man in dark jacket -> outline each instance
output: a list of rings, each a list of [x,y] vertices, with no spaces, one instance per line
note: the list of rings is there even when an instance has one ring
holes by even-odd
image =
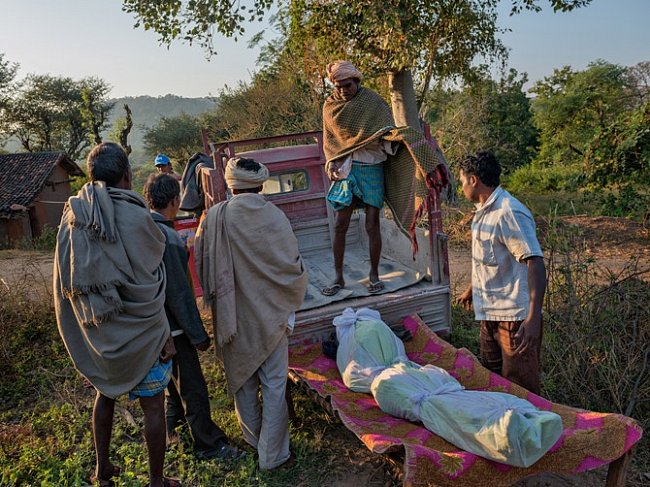
[[[242,454],[234,447],[229,445],[226,435],[211,419],[208,391],[198,358],[197,350],[204,351],[210,347],[210,339],[205,330],[197,307],[188,272],[188,253],[184,243],[173,227],[173,221],[179,209],[180,203],[180,185],[174,177],[167,174],[154,174],[149,177],[144,188],[145,198],[150,208],[152,217],[165,236],[166,242],[163,261],[167,275],[165,309],[177,353],[173,361],[173,377],[168,386],[168,391],[166,415],[168,435],[173,435],[176,428],[187,421],[195,444],[195,451],[198,457],[204,459],[237,459]]]

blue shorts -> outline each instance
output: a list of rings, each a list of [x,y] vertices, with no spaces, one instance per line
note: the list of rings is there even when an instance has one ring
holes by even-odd
[[[365,164],[353,162],[351,170],[348,178],[337,181],[333,181],[328,192],[327,199],[335,211],[339,211],[351,205],[354,195],[359,201],[361,206],[369,205],[378,208],[382,208],[384,200],[384,172],[383,163],[375,164]]]
[[[155,363],[142,381],[129,392],[129,399],[134,400],[140,397],[153,397],[165,390],[172,376],[172,362],[171,360],[165,363],[161,362],[159,358],[157,358]]]

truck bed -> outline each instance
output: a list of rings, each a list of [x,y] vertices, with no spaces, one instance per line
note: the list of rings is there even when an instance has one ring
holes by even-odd
[[[417,312],[432,330],[444,333],[450,330],[450,292],[447,256],[446,237],[442,231],[440,213],[429,214],[428,224],[432,231],[419,229],[417,237],[420,251],[413,257],[410,239],[401,232],[390,217],[389,211],[381,218],[382,254],[380,265],[380,278],[386,286],[382,293],[370,295],[367,290],[369,265],[367,235],[365,231],[365,215],[362,211],[354,213],[347,233],[344,266],[345,288],[332,297],[326,297],[319,291],[334,280],[332,243],[335,213],[325,201],[330,182],[325,175],[321,132],[309,133],[230,142],[217,146],[206,142],[206,148],[215,160],[215,169],[203,169],[202,183],[206,193],[206,203],[208,207],[226,197],[226,190],[223,178],[223,165],[230,157],[248,157],[266,165],[270,172],[270,179],[264,184],[263,194],[286,214],[296,235],[301,253],[309,272],[309,284],[304,303],[296,315],[296,323],[290,344],[315,342],[327,338],[334,329],[331,321],[347,307],[368,307],[378,310],[388,324]],[[276,146],[280,144],[294,144],[300,139],[314,139],[316,144]],[[260,145],[267,148],[244,151],[238,149]]]

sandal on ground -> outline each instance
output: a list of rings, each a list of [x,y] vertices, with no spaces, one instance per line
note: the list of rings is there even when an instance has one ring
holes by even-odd
[[[371,294],[375,294],[380,292],[384,290],[385,289],[385,285],[383,281],[379,280],[380,281],[373,282],[371,281],[367,287],[367,291]]]
[[[90,483],[94,486],[96,485],[100,487],[113,487],[115,484],[113,480],[114,477],[119,477],[121,473],[121,467],[114,465],[112,467],[112,473],[108,479],[99,479],[94,472],[89,478]]]
[[[333,296],[337,294],[342,288],[343,290],[343,285],[342,285],[338,283],[334,283],[331,285],[326,287],[321,290],[321,293],[326,296]]]

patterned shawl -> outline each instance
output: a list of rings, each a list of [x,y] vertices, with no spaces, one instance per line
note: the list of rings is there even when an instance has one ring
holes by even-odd
[[[390,107],[378,94],[367,88],[360,88],[356,95],[349,101],[337,100],[330,96],[325,102],[323,109],[323,148],[328,164],[357,150],[379,138],[401,144],[395,156],[389,156],[384,166],[386,192],[385,197],[399,227],[409,238],[413,237],[411,230],[416,220],[416,211],[428,194],[425,178],[429,174],[435,174],[436,165],[447,165],[441,151],[435,143],[431,144],[426,140],[423,133],[411,127],[395,127]]]

